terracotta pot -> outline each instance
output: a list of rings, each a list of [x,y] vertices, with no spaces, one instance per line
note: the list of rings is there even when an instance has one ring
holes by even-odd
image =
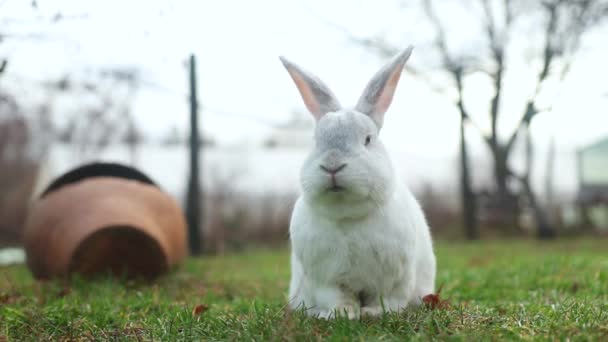
[[[24,234],[24,241],[28,266],[35,277],[41,279],[67,275],[74,272],[89,275],[110,272],[130,277],[139,276],[150,278],[158,276],[180,262],[187,255],[186,225],[182,210],[174,200],[160,189],[144,174],[132,168],[118,164],[96,163],[77,168],[56,179],[33,205],[29,212]]]

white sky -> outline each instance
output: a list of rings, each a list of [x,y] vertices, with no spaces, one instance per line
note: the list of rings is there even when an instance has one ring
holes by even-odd
[[[134,66],[141,69],[147,83],[159,85],[163,88],[145,87],[140,90],[135,107],[136,119],[149,135],[159,137],[175,125],[185,131],[188,117],[185,93],[187,88],[186,60],[191,51],[198,56],[199,98],[203,106],[252,115],[275,122],[286,121],[293,109],[304,109],[299,95],[277,57],[282,54],[318,75],[332,88],[343,105],[354,104],[368,79],[384,61],[348,42],[341,33],[323,24],[319,16],[349,27],[355,33],[365,35],[376,33],[385,28],[393,28],[391,40],[417,46],[410,60],[417,65],[424,65],[430,34],[423,24],[405,22],[416,17],[403,17],[394,0],[380,1],[347,0],[331,1],[266,0],[178,1],[84,1],[73,0],[39,1],[38,10],[33,10],[29,1],[0,0],[0,28],[8,35],[43,34],[45,39],[7,39],[0,44],[0,56],[8,56],[10,61],[8,72],[1,82],[11,82],[28,96],[26,84],[34,81],[55,78],[71,71],[93,69],[100,66]],[[555,97],[554,111],[538,118],[533,126],[536,140],[542,145],[553,135],[568,152],[608,133],[606,66],[608,55],[604,29],[585,40],[579,58],[573,67],[571,75]],[[457,114],[450,100],[429,90],[425,83],[405,74],[391,109],[387,114],[383,137],[388,147],[420,155],[442,157],[455,155],[457,147]],[[221,142],[234,142],[258,139],[269,129],[252,120],[207,111],[202,113],[202,128]],[[482,78],[470,78],[467,99],[471,111],[482,113],[476,118],[484,125],[489,88]],[[530,72],[523,69],[512,77],[521,82],[506,96],[521,99],[518,94],[530,88]],[[506,100],[514,114],[501,123],[505,127],[511,126],[521,113],[520,104]],[[87,15],[83,18],[66,19],[50,25],[46,19],[60,11],[64,17]],[[461,24],[461,36],[468,36],[472,23],[453,14]],[[465,38],[461,38],[465,48],[468,43]]]

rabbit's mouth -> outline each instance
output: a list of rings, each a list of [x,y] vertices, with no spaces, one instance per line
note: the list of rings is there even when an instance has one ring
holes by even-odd
[[[327,188],[328,193],[329,192],[338,193],[345,191],[345,188],[336,184],[332,184],[331,186]]]

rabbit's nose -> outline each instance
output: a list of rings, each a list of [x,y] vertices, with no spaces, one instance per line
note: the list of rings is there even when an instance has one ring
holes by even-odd
[[[348,165],[345,163],[337,167],[329,167],[322,165],[320,165],[320,168],[327,173],[334,175],[345,168]]]

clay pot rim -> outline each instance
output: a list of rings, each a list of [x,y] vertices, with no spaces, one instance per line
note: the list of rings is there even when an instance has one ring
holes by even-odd
[[[161,189],[152,179],[138,169],[123,164],[110,162],[93,162],[82,165],[67,172],[52,181],[41,194],[39,198],[41,199],[53,192],[57,191],[65,186],[71,185],[89,179],[99,177],[113,177],[121,179],[125,179],[135,181]]]

